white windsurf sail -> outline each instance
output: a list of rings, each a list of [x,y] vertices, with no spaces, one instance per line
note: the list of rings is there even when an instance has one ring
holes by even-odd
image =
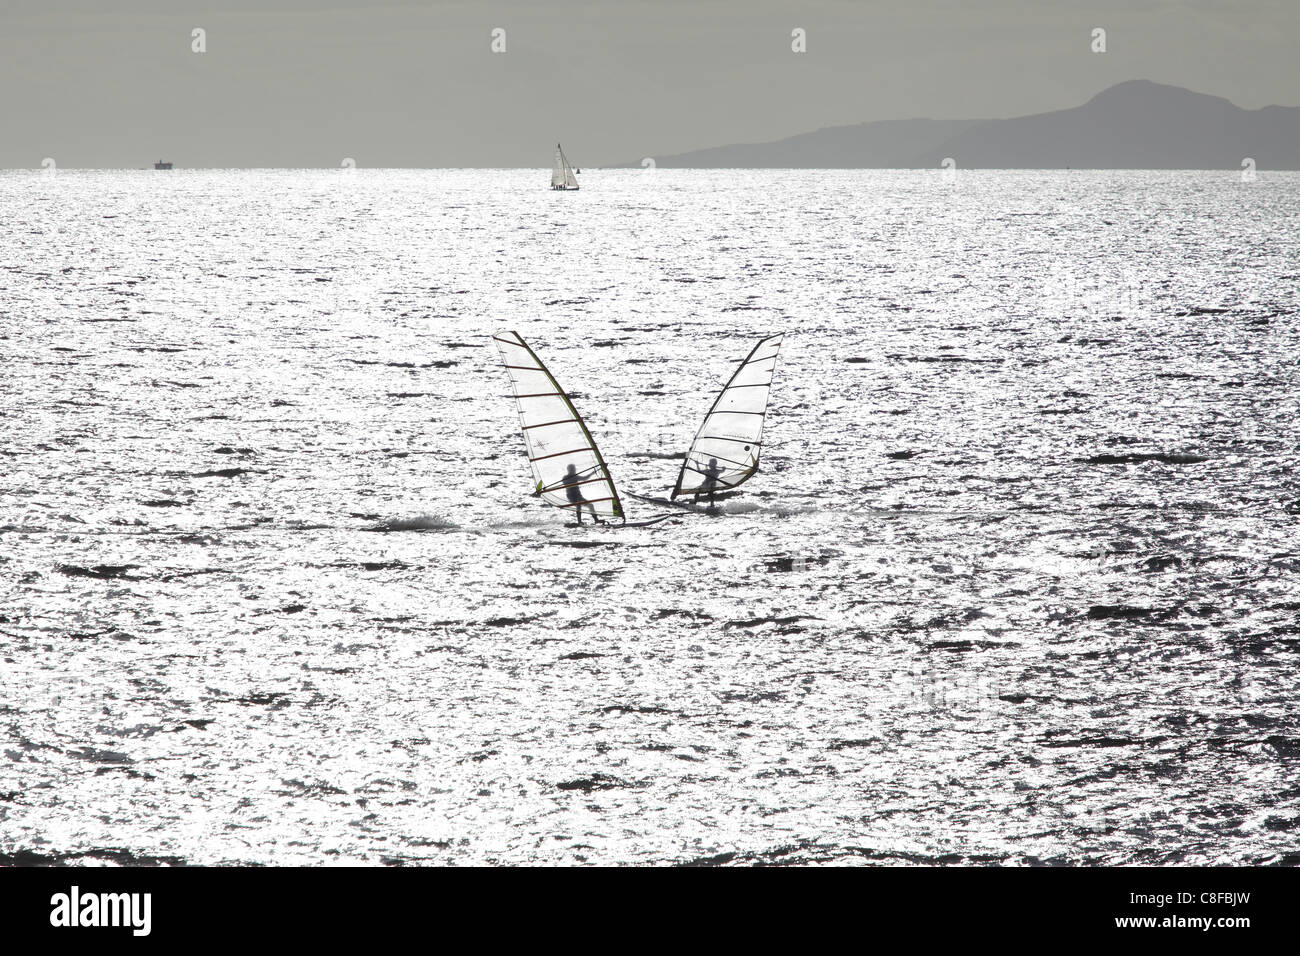
[[[776,334],[760,340],[725,385],[706,416],[685,458],[672,495],[721,493],[737,487],[756,473],[759,465],[763,427],[774,372],[783,334]]]
[[[579,186],[573,170],[562,151],[561,146],[557,143],[556,152],[553,167],[551,184],[553,189],[562,190],[577,190]]]
[[[492,337],[501,355],[503,365],[511,379],[530,465],[535,479],[534,494],[554,506],[604,518],[624,518],[623,508],[608,469],[595,442],[571,400],[532,349],[514,332],[500,332]]]

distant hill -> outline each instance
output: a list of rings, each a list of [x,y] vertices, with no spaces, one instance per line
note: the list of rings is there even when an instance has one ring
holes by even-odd
[[[1300,169],[1300,108],[1273,106],[1247,111],[1222,98],[1141,79],[1115,85],[1075,108],[1002,120],[892,120],[828,128],[768,143],[724,146],[654,159],[661,168],[933,168],[951,156],[959,168],[1039,168],[1238,169],[1243,158],[1253,157],[1259,169]]]
[[[949,120],[909,119],[875,122],[827,128],[774,142],[722,146],[665,157],[655,157],[657,167],[704,168],[896,168],[914,165],[917,156],[926,154],[952,138],[985,121],[977,120]]]

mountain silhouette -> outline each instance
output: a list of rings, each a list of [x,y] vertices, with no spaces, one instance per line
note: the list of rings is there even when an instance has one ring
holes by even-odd
[[[1254,159],[1259,169],[1300,169],[1300,108],[1273,106],[1247,111],[1225,99],[1147,80],[1132,80],[1112,86],[1075,108],[1000,120],[893,120],[827,128],[773,142],[724,146],[654,159],[660,168],[935,168],[948,156],[961,168],[1237,169],[1246,157]]]

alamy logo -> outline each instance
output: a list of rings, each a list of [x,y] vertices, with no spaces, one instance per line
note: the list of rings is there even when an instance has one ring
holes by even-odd
[[[75,884],[69,893],[54,894],[50,900],[52,907],[50,922],[54,927],[132,927],[134,936],[149,936],[151,929],[151,893],[93,893],[81,894]]]

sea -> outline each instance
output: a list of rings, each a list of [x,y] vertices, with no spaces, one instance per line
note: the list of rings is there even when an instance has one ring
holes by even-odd
[[[1296,476],[1300,334],[1300,174],[1259,171],[584,170],[580,192],[551,191],[548,170],[50,170],[0,174],[0,863],[479,865],[1300,864],[1300,477]],[[535,499],[517,412],[491,333],[518,331],[572,396],[623,495],[629,526],[583,524]],[[672,508],[632,496],[664,497],[714,396],[760,337],[783,331],[758,474],[714,511]]]

